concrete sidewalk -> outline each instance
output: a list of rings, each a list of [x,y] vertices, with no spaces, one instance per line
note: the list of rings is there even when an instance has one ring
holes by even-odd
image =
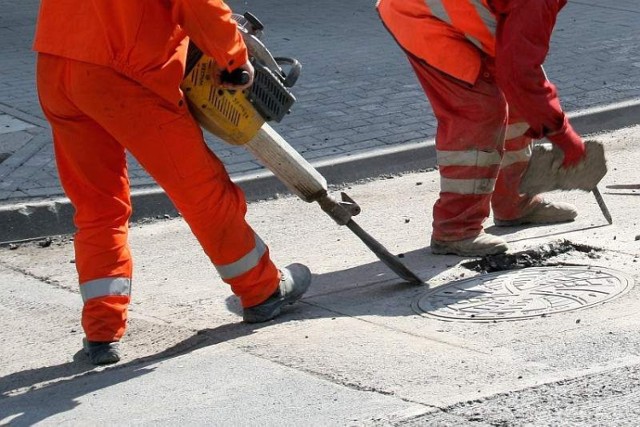
[[[275,127],[307,159],[319,165],[330,182],[336,184],[387,173],[428,168],[433,165],[429,160],[435,123],[429,106],[401,52],[379,22],[371,0],[356,0],[345,3],[337,0],[313,3],[288,0],[277,2],[275,9],[269,1],[229,1],[235,11],[251,10],[266,24],[265,40],[274,54],[297,57],[303,64],[302,77],[294,89],[298,100],[291,115]],[[72,231],[71,210],[59,187],[47,124],[40,111],[34,86],[34,54],[30,51],[38,0],[13,1],[0,0],[0,33],[3,43],[0,59],[0,225],[0,242]],[[640,119],[640,33],[640,13],[637,0],[622,0],[606,6],[595,0],[571,1],[560,15],[546,67],[549,76],[558,85],[565,109],[573,116],[584,115],[576,123],[578,130],[587,133],[637,123]],[[283,190],[243,148],[226,145],[208,136],[208,143],[225,163],[230,173],[245,189],[250,200],[265,199]],[[130,159],[130,178],[134,189],[135,219],[175,214],[173,208],[134,159]],[[595,114],[603,108],[608,109],[605,114]]]
[[[79,350],[82,333],[78,323],[81,306],[75,278],[72,242],[64,238],[0,248],[0,311],[5,323],[1,333],[0,366],[0,424],[21,425],[97,424],[140,425],[438,425],[442,426],[635,425],[640,415],[637,387],[640,362],[638,271],[640,232],[637,210],[640,126],[597,136],[606,144],[610,171],[600,185],[615,222],[608,226],[590,193],[551,194],[551,198],[575,203],[581,214],[574,223],[542,227],[503,229],[486,224],[488,231],[506,236],[512,253],[567,239],[573,249],[544,260],[563,285],[556,289],[539,287],[551,279],[535,269],[496,273],[505,287],[494,303],[467,282],[450,283],[473,278],[482,281],[494,276],[477,273],[470,261],[451,256],[432,256],[428,249],[431,206],[437,197],[439,185],[437,172],[411,173],[354,185],[345,190],[364,208],[357,221],[428,282],[428,286],[407,286],[385,268],[346,228],[336,226],[319,208],[290,197],[250,204],[249,221],[268,244],[278,265],[296,261],[311,265],[315,282],[306,297],[276,321],[253,326],[240,323],[238,302],[219,279],[181,218],[134,226],[130,237],[136,262],[130,329],[122,344],[125,359],[113,368],[93,369]],[[533,316],[521,321],[511,312]],[[507,295],[514,305],[503,307]],[[482,317],[494,313],[493,321]]]

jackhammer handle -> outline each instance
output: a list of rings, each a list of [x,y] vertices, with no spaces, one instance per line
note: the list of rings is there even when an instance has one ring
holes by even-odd
[[[222,82],[240,86],[246,84],[250,81],[251,77],[249,72],[245,70],[239,68],[230,72],[223,70],[220,77]]]
[[[285,76],[283,83],[284,87],[291,88],[296,83],[300,75],[301,71],[301,66],[300,62],[296,59],[287,57],[275,57],[274,59],[279,66],[285,65],[289,66],[289,69]]]
[[[189,43],[184,76],[186,77],[193,69],[200,59],[202,58],[203,54],[201,50],[196,46],[194,42],[190,40]]]
[[[245,12],[243,16],[250,23],[253,28],[254,31],[260,31],[264,30],[264,26],[262,23],[256,16],[249,12]]]

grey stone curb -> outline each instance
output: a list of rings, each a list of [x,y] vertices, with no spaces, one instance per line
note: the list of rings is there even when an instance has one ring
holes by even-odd
[[[393,147],[378,149],[367,152],[312,163],[332,186],[349,183],[386,174],[394,174],[425,169],[436,166],[434,140],[430,139],[422,142]],[[65,197],[47,201],[0,206],[0,243],[39,238],[46,236],[72,233],[74,229],[72,222],[73,208]],[[640,100],[637,99],[582,111],[571,114],[572,124],[580,134],[591,134],[640,124]],[[161,189],[154,187],[146,189],[137,189],[132,191],[132,200],[134,211],[132,222],[150,218],[177,215],[177,211]],[[275,197],[279,194],[289,194],[288,190],[268,171],[234,176],[233,179],[244,191],[248,201],[264,200]]]

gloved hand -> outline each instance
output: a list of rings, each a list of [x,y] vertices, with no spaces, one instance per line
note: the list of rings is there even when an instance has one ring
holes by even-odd
[[[563,151],[564,155],[564,159],[562,165],[565,168],[574,166],[580,162],[584,158],[586,150],[584,142],[582,139],[569,123],[567,118],[565,117],[563,125],[559,130],[546,135],[546,138]]]
[[[231,90],[242,90],[251,86],[253,82],[255,71],[253,66],[249,60],[244,64],[230,72],[226,70],[221,70],[219,76],[222,87]]]

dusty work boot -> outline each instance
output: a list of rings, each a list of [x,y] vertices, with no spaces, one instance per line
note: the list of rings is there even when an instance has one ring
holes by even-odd
[[[433,254],[451,254],[461,256],[477,257],[496,254],[505,252],[508,248],[506,241],[500,237],[481,232],[478,236],[458,241],[442,241],[431,238],[431,250]]]
[[[508,220],[503,220],[494,218],[495,225],[501,227],[517,226],[527,224],[549,224],[567,222],[573,221],[577,216],[578,212],[574,206],[570,204],[561,202],[550,202],[541,200],[535,204],[526,214],[519,218]]]
[[[265,301],[255,306],[243,309],[243,320],[248,323],[259,323],[268,321],[278,316],[281,312],[281,308],[285,305],[292,304],[301,298],[308,288],[311,282],[311,272],[305,265],[299,264],[292,264],[281,270],[281,277],[278,290],[270,297]]]
[[[106,365],[116,363],[120,360],[120,357],[117,342],[98,342],[88,341],[85,337],[83,340],[83,348],[85,353],[89,358],[92,364],[97,365]]]

